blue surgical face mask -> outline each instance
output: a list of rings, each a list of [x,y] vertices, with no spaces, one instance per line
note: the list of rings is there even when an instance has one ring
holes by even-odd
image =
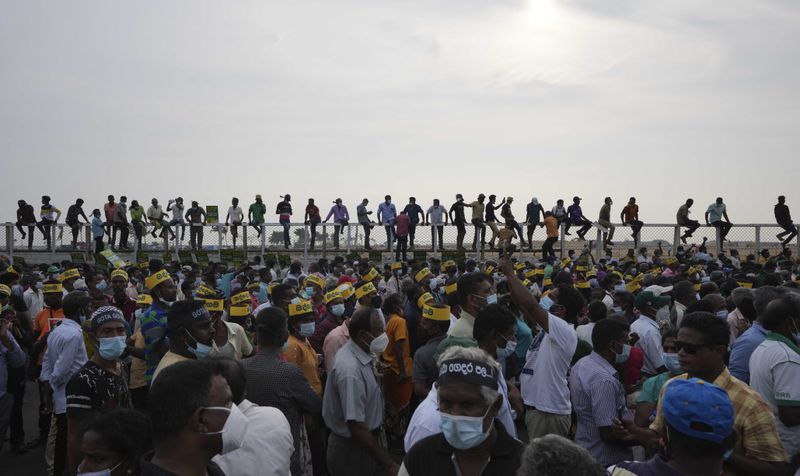
[[[483,430],[484,423],[484,419],[491,409],[491,406],[483,416],[477,417],[460,416],[452,415],[440,411],[441,428],[447,442],[456,449],[463,450],[473,448],[484,442],[490,433]]]
[[[108,284],[106,280],[104,279],[95,285],[96,289],[100,291],[104,291],[108,288]]]
[[[630,355],[630,345],[626,344],[623,345],[622,353],[618,354],[616,354],[616,358],[615,360],[617,364],[621,364],[625,363],[628,359]]]
[[[497,357],[501,361],[505,359],[514,354],[517,346],[517,342],[515,341],[507,340],[504,336],[500,335],[500,336],[506,342],[506,346],[503,348],[498,347],[496,351]]]
[[[288,349],[288,341],[289,340],[285,341],[281,347],[281,353],[285,353]]]
[[[314,296],[315,292],[315,289],[312,287],[306,287],[304,290],[305,298],[308,299],[309,299]]]
[[[663,357],[665,365],[670,373],[674,374],[678,374],[683,373],[679,362],[677,353],[663,353]]]
[[[81,471],[80,467],[78,468],[77,473],[78,476],[111,476],[114,470],[115,470],[121,465],[124,460],[122,460],[114,466],[110,468],[103,470],[98,471],[88,472]]]
[[[497,304],[497,300],[498,300],[497,294],[491,294],[485,298],[488,306],[489,305]]]
[[[553,304],[554,304],[553,300],[548,296],[550,295],[546,295],[541,298],[541,299],[539,303],[540,307],[546,311],[549,311]]]
[[[614,290],[615,293],[622,292],[627,292],[627,286],[623,283],[615,285]]]
[[[191,353],[198,359],[202,359],[208,356],[212,349],[212,346],[206,345],[197,341],[191,334],[188,330],[184,328],[185,333],[194,341],[196,347],[187,346],[187,350]]]
[[[336,304],[331,307],[331,311],[333,315],[337,317],[341,317],[345,312],[345,305],[343,304]]]
[[[309,323],[301,323],[300,325],[299,334],[303,337],[308,337],[312,335],[314,333],[315,329],[315,325],[314,321]]]
[[[727,319],[728,315],[728,311],[726,310],[720,310],[715,313],[716,316],[721,319]]]
[[[100,356],[105,360],[115,360],[121,356],[124,352],[126,347],[126,336],[114,336],[116,337],[102,338],[98,339],[99,344],[98,349]]]

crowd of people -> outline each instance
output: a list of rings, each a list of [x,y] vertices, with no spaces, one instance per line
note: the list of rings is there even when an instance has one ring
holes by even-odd
[[[520,260],[506,247],[495,260],[369,262],[338,257],[282,268],[273,262],[253,262],[234,268],[222,263],[147,262],[115,268],[67,262],[19,265],[0,256],[0,452],[7,433],[13,454],[43,449],[49,474],[236,475],[615,475],[793,474],[800,464],[800,262],[787,247],[778,255],[711,254],[704,245],[688,244],[670,253],[631,249],[626,256],[593,256],[591,246],[562,258]],[[23,405],[38,406],[37,435],[24,434]],[[4,472],[14,468],[14,455],[2,454]],[[388,197],[377,212],[383,221],[390,212]],[[30,387],[38,388],[39,401],[24,397]],[[288,195],[279,210],[290,214]],[[582,236],[587,225],[571,221]]]
[[[552,210],[546,210],[535,197],[527,204],[524,222],[518,223],[512,211],[513,197],[505,197],[498,203],[496,195],[485,196],[481,192],[473,202],[466,202],[461,194],[456,194],[456,201],[447,209],[437,198],[426,211],[411,196],[406,206],[399,211],[388,194],[378,206],[375,223],[371,218],[373,211],[368,209],[369,200],[365,198],[356,208],[356,218],[364,233],[364,249],[372,249],[370,235],[375,226],[384,226],[389,251],[395,243],[396,260],[406,259],[406,250],[414,248],[417,225],[431,226],[431,242],[436,250],[444,247],[444,227],[451,224],[457,228],[456,250],[465,250],[466,226],[471,223],[474,229],[471,250],[486,249],[486,228],[492,232],[487,245],[492,250],[517,238],[523,247],[533,250],[533,236],[537,227],[545,228],[546,234],[541,251],[544,257],[555,255],[553,246],[559,237],[559,229],[563,223],[566,236],[572,236],[570,231],[574,226],[578,240],[583,240],[593,225],[602,231],[603,246],[612,246],[616,227],[611,221],[612,197],[606,197],[595,222],[587,218],[582,210],[580,197],[573,197],[572,204],[565,208],[563,199],[558,199]],[[90,223],[95,252],[103,251],[106,243],[113,249],[128,250],[131,230],[140,250],[143,237],[149,232],[153,238],[157,237],[184,240],[187,225],[190,230],[190,245],[192,249],[202,249],[207,213],[195,200],[187,210],[182,197],[168,200],[166,212],[154,197],[146,210],[134,199],[128,207],[127,197],[121,196],[118,203],[112,194],[102,208],[93,209],[91,221],[83,211],[84,201],[80,198],[68,208],[65,221],[72,233],[71,247],[76,249],[82,227]],[[61,218],[61,211],[52,204],[50,196],[42,196],[38,221],[33,207],[24,200],[18,201],[16,226],[23,240],[27,237],[29,250],[33,248],[34,229],[39,228],[48,250],[52,247],[52,227]],[[324,219],[313,198],[309,198],[303,214],[303,223],[310,228],[309,249],[314,250],[318,224],[331,221],[334,225],[333,248],[339,250],[340,238],[352,220],[347,208],[338,197]],[[238,198],[233,197],[224,221],[225,231],[229,228],[234,248],[241,228],[252,226],[260,238],[264,230],[266,207],[260,195],[255,195],[254,202],[247,208],[247,223]],[[732,226],[724,200],[719,196],[704,212],[705,225],[717,228],[724,242]],[[784,230],[776,236],[784,248],[798,235],[797,227],[793,222],[784,196],[780,196],[774,208],[775,222]],[[642,225],[636,198],[632,196],[619,214],[622,225],[630,227],[634,246],[638,247]],[[283,229],[283,247],[288,250],[292,246],[290,232],[293,214],[290,194],[285,194],[277,204],[275,212]],[[693,199],[687,199],[676,213],[676,225],[687,228],[679,238],[685,245],[702,223],[690,218]],[[471,219],[466,219],[468,207]]]

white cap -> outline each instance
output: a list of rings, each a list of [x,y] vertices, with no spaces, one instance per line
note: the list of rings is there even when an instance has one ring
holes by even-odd
[[[664,287],[659,285],[650,285],[642,291],[647,292],[652,292],[656,296],[660,296],[663,294],[671,292],[673,290],[673,286],[668,286]]]

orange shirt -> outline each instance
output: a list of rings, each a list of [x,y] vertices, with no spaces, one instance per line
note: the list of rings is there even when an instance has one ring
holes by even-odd
[[[628,205],[624,207],[623,212],[625,219],[626,223],[630,222],[636,219],[636,217],[638,214],[638,205],[634,204],[635,205]]]
[[[390,365],[393,372],[400,375],[400,368],[395,353],[395,344],[400,343],[402,347],[403,359],[403,363],[406,375],[410,377],[412,370],[412,360],[410,354],[410,346],[409,342],[407,324],[404,318],[396,314],[392,314],[386,326],[386,331],[389,341],[386,349],[383,354],[383,359]]]
[[[306,338],[302,340],[290,334],[288,341],[288,348],[283,355],[287,362],[295,363],[303,373],[312,388],[318,395],[322,395],[322,387],[318,367],[318,359],[317,354]]]
[[[63,309],[54,309],[47,307],[45,307],[37,314],[34,320],[34,332],[40,336],[36,340],[41,340],[51,331],[60,324],[60,322],[64,317]],[[46,349],[46,346],[38,357],[37,362],[38,365],[42,365]]]
[[[546,228],[547,238],[559,237],[558,220],[554,216],[550,216],[545,218],[543,222]]]

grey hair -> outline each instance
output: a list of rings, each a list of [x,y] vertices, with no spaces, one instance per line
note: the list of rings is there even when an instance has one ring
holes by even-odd
[[[497,372],[498,378],[503,378],[499,363],[487,353],[478,347],[471,347],[451,346],[441,353],[437,360],[437,367],[446,361],[456,359],[464,359],[476,361],[494,369]],[[480,386],[480,394],[484,399],[487,406],[493,405],[496,401],[499,394],[499,391],[486,386]]]
[[[752,290],[744,287],[740,287],[732,290],[731,294],[731,298],[733,302],[736,307],[740,307],[744,301],[748,300],[752,301],[754,298],[754,294]]]
[[[588,451],[565,438],[554,434],[550,434],[533,440],[525,450],[521,457],[521,465],[516,476],[603,476],[607,474],[604,468],[592,458]]]

